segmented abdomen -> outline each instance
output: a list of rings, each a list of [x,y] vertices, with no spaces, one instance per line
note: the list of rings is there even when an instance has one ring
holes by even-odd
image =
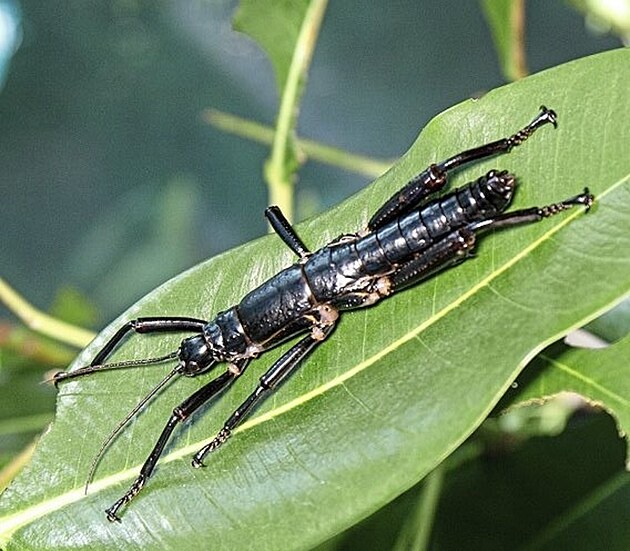
[[[311,294],[300,264],[295,264],[280,272],[246,295],[236,307],[240,319],[244,330],[249,339],[256,343],[263,344],[271,339],[276,340],[295,333],[311,324],[301,318],[312,309]]]

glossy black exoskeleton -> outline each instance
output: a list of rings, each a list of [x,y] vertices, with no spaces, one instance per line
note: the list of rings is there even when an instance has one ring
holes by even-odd
[[[345,235],[311,253],[276,206],[269,207],[265,213],[275,231],[297,256],[298,260],[251,291],[238,303],[209,321],[184,317],[144,317],[127,322],[104,346],[89,365],[76,371],[58,373],[54,383],[101,370],[176,359],[178,364],[166,377],[119,425],[103,446],[93,466],[88,483],[103,451],[120,429],[175,375],[193,377],[208,372],[218,363],[227,362],[227,369],[176,407],[131,488],[106,511],[109,520],[119,520],[118,511],[135,497],[149,478],[175,427],[239,377],[253,359],[281,342],[300,334],[305,335],[275,362],[261,377],[255,390],[232,414],[214,439],[196,453],[192,461],[194,467],[201,467],[203,458],[226,441],[233,431],[262,399],[274,391],[332,332],[341,312],[369,306],[466,259],[470,256],[479,235],[489,230],[536,222],[576,205],[590,206],[594,198],[587,189],[576,196],[551,205],[506,212],[515,192],[516,178],[506,171],[492,170],[475,181],[433,200],[427,200],[446,185],[448,172],[476,160],[508,152],[523,142],[539,128],[549,123],[556,126],[556,114],[543,106],[532,122],[512,136],[471,149],[428,167],[397,192],[371,217],[366,228],[358,233]],[[183,341],[176,352],[160,358],[105,364],[107,357],[129,332],[143,333],[171,331],[196,333]]]

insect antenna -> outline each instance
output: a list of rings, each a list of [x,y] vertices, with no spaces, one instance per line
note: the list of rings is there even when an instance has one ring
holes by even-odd
[[[70,372],[64,371],[57,372],[50,378],[44,381],[46,384],[52,382],[57,386],[59,382],[83,376],[98,371],[104,371],[160,363],[177,358],[177,351],[159,357],[127,360],[103,364],[89,365]]]
[[[91,464],[87,479],[85,485],[84,492],[87,496],[89,486],[93,480],[97,467],[105,452],[111,443],[123,429],[145,406],[161,389],[169,383],[174,376],[178,374],[179,365],[174,368],[136,405],[114,429],[102,444],[97,454]]]

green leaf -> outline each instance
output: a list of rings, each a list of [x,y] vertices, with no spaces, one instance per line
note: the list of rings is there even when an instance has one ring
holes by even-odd
[[[621,339],[630,333],[630,297],[628,297],[614,308],[604,314],[591,322],[584,328],[588,331],[608,342],[613,342]]]
[[[593,404],[603,407],[616,419],[620,435],[628,437],[630,430],[630,376],[628,372],[628,358],[630,358],[630,335],[615,344],[603,349],[582,349],[572,348],[561,343],[556,343],[536,357],[518,380],[517,391],[506,396],[506,401],[517,405],[524,402],[545,399],[564,391],[571,391],[579,394]]]
[[[274,70],[278,90],[283,91],[287,79],[304,18],[312,0],[241,0],[233,19],[233,26],[235,30],[245,33],[256,42],[267,54]]]
[[[503,75],[509,81],[517,80],[527,75],[524,40],[525,14],[524,0],[482,0],[481,5],[488,24],[490,28]]]
[[[507,135],[529,121],[543,102],[559,112],[560,129],[546,128],[509,155],[461,171],[452,181],[457,186],[495,166],[512,170],[522,178],[515,208],[558,201],[589,185],[597,200],[588,216],[579,208],[533,225],[485,237],[474,260],[369,309],[346,314],[332,337],[209,461],[205,470],[191,470],[189,457],[217,432],[225,418],[252,390],[263,371],[286,347],[264,354],[228,392],[177,433],[149,484],[125,512],[122,524],[108,524],[102,512],[128,488],[175,405],[208,380],[183,379],[168,387],[110,447],[86,497],[82,488],[93,457],[113,427],[163,375],[167,368],[154,366],[115,373],[102,373],[64,384],[59,394],[57,420],[42,440],[34,460],[5,492],[0,503],[0,543],[6,550],[117,547],[152,549],[206,547],[217,549],[303,549],[325,540],[369,514],[421,479],[454,450],[481,423],[528,360],[549,343],[617,303],[630,289],[630,164],[627,153],[630,118],[630,51],[619,50],[569,63],[493,91],[480,100],[464,102],[434,119],[399,163],[373,185],[325,214],[297,227],[302,239],[314,249],[342,233],[363,228],[370,214],[413,175],[432,162],[472,146]],[[184,315],[207,318],[237,302],[244,294],[296,259],[276,236],[266,236],[199,265],[153,291],[102,332],[73,365],[85,365],[124,320],[143,315]],[[176,348],[179,335],[130,337],[114,357],[153,357]]]

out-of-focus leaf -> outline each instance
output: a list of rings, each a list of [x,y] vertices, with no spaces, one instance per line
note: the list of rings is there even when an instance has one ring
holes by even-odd
[[[604,407],[617,421],[620,435],[627,436],[630,429],[630,370],[628,362],[630,355],[630,336],[604,349],[580,349],[569,347],[561,343],[554,344],[535,358],[517,381],[516,390],[506,395],[504,405],[517,404],[534,400],[541,400],[565,391],[578,393],[591,403]]]
[[[318,248],[342,233],[363,228],[370,214],[413,175],[431,163],[472,146],[510,134],[530,120],[542,101],[559,112],[560,129],[544,128],[525,145],[503,157],[460,171],[451,184],[459,185],[495,166],[515,171],[522,181],[514,208],[558,201],[589,185],[597,200],[589,215],[579,208],[534,225],[485,237],[474,260],[369,309],[345,315],[334,335],[209,461],[206,470],[190,469],[190,455],[209,440],[234,408],[252,391],[262,373],[286,347],[263,355],[231,389],[191,424],[178,430],[152,480],[124,514],[122,524],[108,525],[102,512],[128,488],[175,405],[208,380],[185,379],[171,386],[118,438],[101,463],[90,493],[85,497],[82,486],[90,464],[107,433],[165,373],[156,365],[121,373],[103,373],[62,385],[55,426],[43,437],[34,459],[0,499],[0,542],[7,550],[112,547],[159,549],[206,546],[211,542],[213,549],[303,549],[321,542],[361,519],[416,483],[461,444],[488,414],[525,364],[543,347],[617,303],[630,290],[630,162],[626,153],[630,126],[630,51],[620,50],[566,64],[456,106],[433,120],[401,161],[368,189],[297,229],[309,247]],[[226,253],[184,273],[151,293],[100,334],[75,364],[86,363],[124,321],[142,315],[184,315],[207,318],[239,301],[244,294],[296,259],[277,236],[268,236]],[[134,336],[120,348],[115,358],[156,356],[177,347],[179,336]]]
[[[57,292],[53,303],[50,309],[51,315],[69,323],[85,327],[91,327],[95,322],[98,316],[96,307],[90,302],[86,296],[76,289],[66,287],[61,289]]]
[[[524,39],[525,13],[524,0],[483,0],[481,4],[487,21],[491,31],[495,47],[504,77],[509,81],[517,80],[527,75]]]
[[[285,85],[295,50],[295,46],[302,27],[303,21],[311,0],[241,0],[233,19],[233,28],[250,36],[267,54],[274,70],[278,90],[282,91]]]
[[[583,419],[576,415],[566,431],[555,437],[538,437],[529,440],[512,453],[481,458],[449,473],[445,481],[444,491],[435,525],[433,544],[439,549],[500,550],[581,549],[626,550],[630,535],[627,519],[627,504],[630,497],[630,474],[624,471],[624,447],[607,415],[601,414]]]
[[[52,369],[60,370],[75,354],[65,348],[21,327],[16,327],[8,324],[0,324],[0,469],[5,468],[32,440],[35,435],[46,427],[53,417],[55,398],[55,392],[52,385],[42,384],[45,372]]]
[[[585,327],[586,330],[608,342],[612,342],[620,340],[630,333],[630,298],[627,298],[613,309],[594,320]]]
[[[600,413],[595,415],[575,415],[564,433],[553,437],[538,437],[527,440],[503,453],[481,454],[453,467],[451,457],[443,464],[446,472],[435,519],[431,526],[432,536],[428,549],[481,551],[559,549],[588,549],[625,550],[629,536],[627,519],[627,501],[630,496],[630,475],[624,471],[624,447],[609,416]],[[378,551],[391,548],[405,524],[411,521],[425,490],[423,481],[371,516],[331,541],[328,548],[317,548],[317,551]]]
[[[630,45],[630,0],[569,0],[573,6],[584,14],[587,24],[592,28],[600,32],[610,32],[618,36],[626,45]]]

